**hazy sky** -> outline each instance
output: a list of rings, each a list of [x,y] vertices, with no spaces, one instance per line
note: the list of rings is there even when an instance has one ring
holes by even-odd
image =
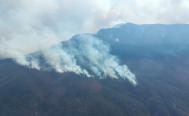
[[[141,23],[139,24],[148,23],[189,23],[189,0],[0,0],[0,58],[18,57],[38,50],[45,49],[50,46],[60,41],[68,39],[73,35],[79,33],[94,32],[101,28],[106,27],[112,26],[119,23],[126,22]]]

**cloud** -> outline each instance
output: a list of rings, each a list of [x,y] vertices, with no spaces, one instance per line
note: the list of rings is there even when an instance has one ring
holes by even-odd
[[[165,24],[169,23],[189,23],[189,17],[188,13],[189,9],[189,4],[188,0],[145,0],[112,0],[112,5],[113,3],[111,10],[112,16],[116,14],[117,17],[119,17],[118,19],[122,20],[123,22],[127,21],[128,22],[132,22],[141,24],[146,23],[161,23]]]

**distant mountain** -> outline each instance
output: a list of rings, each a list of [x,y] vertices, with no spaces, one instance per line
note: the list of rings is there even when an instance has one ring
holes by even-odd
[[[110,46],[112,53],[120,58],[122,64],[127,64],[130,69],[136,75],[138,83],[136,87],[132,86],[129,82],[121,79],[105,79],[103,80],[88,78],[71,73],[60,74],[53,71],[40,71],[22,66],[18,65],[11,60],[0,60],[0,116],[188,116],[189,112],[189,64],[188,43],[189,39],[189,25],[146,25],[124,24],[112,28],[100,30],[97,34],[93,35],[100,38]]]
[[[100,36],[101,37],[105,37],[107,41],[112,42],[122,42],[122,44],[147,44],[156,45],[161,44],[165,45],[176,44],[180,44],[182,45],[189,44],[189,40],[188,38],[189,34],[188,32],[189,28],[189,24],[174,24],[170,25],[158,24],[144,24],[140,25],[129,23],[126,24],[123,24],[112,28],[102,29],[96,34]]]

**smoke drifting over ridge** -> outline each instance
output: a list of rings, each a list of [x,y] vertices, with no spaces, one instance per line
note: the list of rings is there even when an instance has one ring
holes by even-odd
[[[119,78],[126,79],[135,86],[137,84],[135,76],[128,68],[126,65],[120,65],[119,60],[113,55],[110,52],[109,46],[99,39],[91,35],[78,35],[80,36],[76,36],[72,39],[56,45],[46,50],[31,54],[26,56],[25,59],[25,63],[27,64],[21,64],[40,70],[54,70],[61,73],[68,72],[73,72],[79,75],[84,75],[87,77],[91,78],[95,77],[103,79],[108,77],[117,79]]]
[[[61,73],[68,72],[74,72],[78,74],[82,74],[88,77],[96,77],[103,78],[107,77],[128,79],[132,84],[136,85],[135,75],[131,73],[126,65],[120,65],[118,60],[115,56],[110,54],[109,47],[97,38],[90,36],[86,36],[79,37],[80,39],[66,41],[74,35],[80,33],[91,32],[95,31],[101,27],[105,27],[110,26],[117,22],[123,19],[122,15],[116,13],[117,10],[113,8],[111,0],[98,0],[89,2],[85,0],[14,0],[7,0],[5,1],[0,1],[0,59],[5,59],[10,58],[15,60],[19,64],[31,67],[40,70],[54,70]],[[73,42],[77,40],[76,44]]]
[[[23,56],[30,53],[45,49],[51,46],[60,42],[60,41],[64,41],[72,37],[73,35],[83,33],[94,32],[99,28],[110,24],[116,18],[111,18],[111,21],[107,21],[109,20],[108,15],[107,17],[110,6],[110,0],[103,0],[105,1],[98,0],[94,2],[92,1],[89,2],[85,0],[7,0],[5,1],[0,1],[0,58],[13,58],[20,59],[20,62],[22,62]]]

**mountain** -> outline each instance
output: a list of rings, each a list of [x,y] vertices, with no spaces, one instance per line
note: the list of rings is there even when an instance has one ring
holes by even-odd
[[[184,24],[168,25],[157,24],[147,25],[138,25],[129,23],[110,28],[100,30],[97,34],[91,35],[99,38],[110,46],[111,53],[120,59],[121,64],[127,64],[129,68],[136,76],[138,84],[137,86],[131,85],[127,80],[106,78],[108,79],[88,78],[83,75],[79,75],[72,73],[67,73],[61,74],[54,71],[41,71],[18,65],[10,59],[0,60],[0,116],[82,116],[188,116],[189,112],[189,79],[188,75],[189,63],[188,45],[189,37],[189,25]]]
[[[102,29],[98,31],[97,35],[103,36],[107,38],[106,40],[110,42],[116,42],[116,38],[125,43],[121,43],[123,44],[157,44],[155,45],[161,44],[165,45],[176,44],[180,44],[182,45],[189,44],[188,36],[189,24],[174,24],[170,25],[158,24],[142,24],[140,25],[129,23],[126,24],[124,24],[116,26],[112,28]]]

